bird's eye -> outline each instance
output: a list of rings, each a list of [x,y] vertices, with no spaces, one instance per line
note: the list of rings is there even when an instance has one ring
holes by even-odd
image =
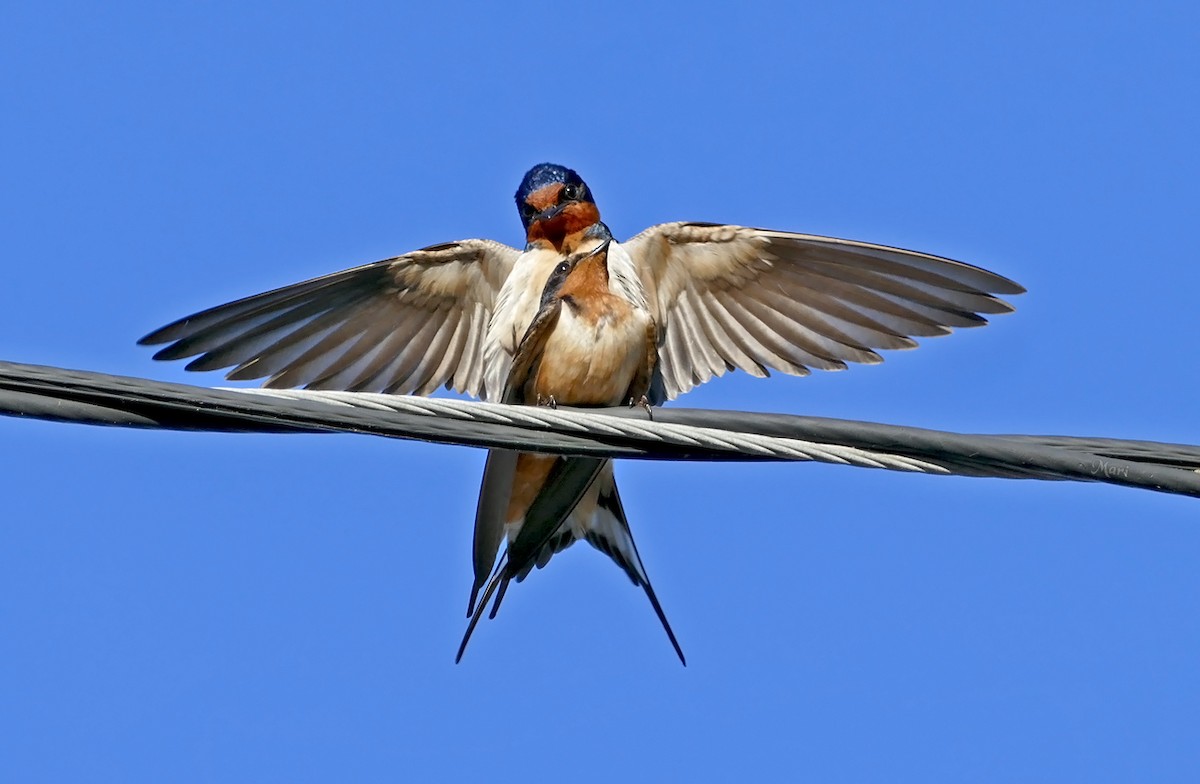
[[[579,198],[581,194],[581,186],[574,183],[568,183],[562,188],[560,201],[573,201]]]
[[[559,263],[555,269],[555,273],[561,275],[565,275],[570,269],[570,264],[566,261]]]
[[[521,205],[520,211],[522,216],[528,219],[534,217],[538,211],[535,207],[527,203]]]

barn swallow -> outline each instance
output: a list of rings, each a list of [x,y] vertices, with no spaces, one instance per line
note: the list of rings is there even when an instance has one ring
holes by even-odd
[[[686,659],[651,584],[636,547],[615,484],[611,460],[560,457],[492,450],[485,471],[476,524],[476,577],[468,607],[470,621],[455,659],[459,661],[490,597],[495,593],[494,617],[510,580],[522,580],[534,566],[544,566],[554,554],[583,538],[611,557],[637,586],[642,587],[679,658],[686,666]],[[602,242],[594,249],[567,257],[552,270],[541,295],[539,307],[517,348],[505,387],[504,404],[611,406],[647,402],[657,357],[657,330],[643,291],[636,288],[628,293],[615,283],[607,262],[612,239],[605,228],[591,231]],[[501,530],[509,545],[479,604],[475,604],[481,581],[494,558]]]
[[[194,357],[187,370],[227,369],[228,380],[265,379],[265,386],[428,395],[442,386],[487,400],[521,404],[613,405],[634,402],[658,405],[733,369],[763,378],[772,370],[792,375],[882,362],[878,349],[914,349],[915,339],[986,324],[984,316],[1013,310],[1000,296],[1021,294],[1023,287],[990,271],[929,254],[841,239],[720,224],[677,222],[655,225],[621,244],[612,239],[586,183],[571,169],[546,162],[527,171],[515,196],[527,243],[523,251],[492,240],[471,239],[437,245],[260,294],[187,316],[143,337],[140,344],[170,344],[154,355],[161,360]],[[494,616],[510,580],[519,581],[574,541],[585,539],[612,558],[648,596],[681,661],[684,657],[637,554],[613,478],[611,460],[564,458],[491,450],[486,464],[476,518],[469,623],[458,657],[492,595]],[[502,539],[508,548],[493,572]]]

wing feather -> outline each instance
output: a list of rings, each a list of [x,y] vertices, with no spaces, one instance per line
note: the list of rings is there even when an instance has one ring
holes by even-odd
[[[369,301],[333,311],[314,310],[301,318],[289,319],[283,324],[270,327],[264,325],[257,330],[232,337],[225,343],[208,351],[202,358],[189,364],[188,370],[212,370],[237,365],[227,376],[230,380],[244,380],[275,376],[285,369],[301,367],[306,356],[312,363],[311,350],[320,346],[339,346],[353,338],[355,333],[342,327],[359,319],[363,310],[371,310]]]
[[[516,249],[488,240],[467,240],[436,246],[307,281],[212,308],[178,320],[142,338],[140,344],[168,344],[155,355],[156,360],[194,357],[187,370],[209,370],[232,367],[227,377],[236,380],[266,378],[265,386],[428,393],[443,385],[479,396],[483,377],[482,340],[498,294],[520,254]]]
[[[282,366],[273,372],[272,383],[278,388],[287,388],[304,384],[307,377],[309,388],[338,389],[333,379],[349,375],[346,371],[357,363],[374,348],[378,347],[383,338],[393,330],[393,325],[388,323],[389,310],[387,304],[376,301],[367,304],[352,317],[355,322],[362,322],[351,326],[347,318],[347,328],[334,331],[315,343],[286,367]],[[323,386],[327,381],[333,386]]]
[[[713,335],[720,336],[713,339],[715,345],[719,339],[718,352],[732,362],[736,368],[757,377],[765,377],[769,375],[767,368],[763,365],[761,359],[766,354],[766,349],[741,327],[730,313],[724,301],[726,295],[720,295],[711,291],[704,291],[701,296],[703,301],[702,308],[708,317],[704,322],[706,329]]]
[[[701,308],[693,304],[694,294],[690,291],[681,296],[676,304],[679,317],[678,326],[674,339],[677,344],[676,349],[686,356],[686,366],[692,368],[691,379],[695,384],[700,384],[726,372],[728,363],[721,355],[705,327],[708,321]]]
[[[385,336],[379,350],[375,352],[372,360],[350,385],[351,391],[372,392],[383,392],[396,375],[404,360],[404,352],[413,340],[413,332],[426,322],[422,317],[423,314],[408,314],[407,323],[401,328],[395,329]]]
[[[813,368],[839,370],[849,362],[879,363],[878,349],[908,349],[917,346],[914,338],[948,334],[952,329],[986,325],[985,315],[1008,313],[1013,308],[998,296],[1018,294],[1025,290],[1010,280],[980,268],[928,254],[852,241],[735,226],[673,222],[652,227],[624,244],[636,263],[660,329],[659,378],[668,400],[734,368],[762,376],[772,369],[799,376]]]

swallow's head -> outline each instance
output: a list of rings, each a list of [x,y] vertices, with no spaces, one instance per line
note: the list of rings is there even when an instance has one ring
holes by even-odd
[[[543,290],[540,306],[544,307],[554,299],[570,299],[580,296],[587,296],[597,290],[608,289],[608,256],[611,240],[610,235],[598,246],[588,251],[574,254],[560,262],[552,271]]]
[[[600,216],[589,188],[575,171],[555,164],[543,163],[531,168],[523,178],[515,196],[522,223],[526,230],[528,243],[545,239],[561,252],[565,240],[597,224]]]

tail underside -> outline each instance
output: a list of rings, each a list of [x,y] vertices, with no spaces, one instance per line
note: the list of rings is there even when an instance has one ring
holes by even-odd
[[[544,490],[529,508],[519,532],[489,577],[482,559],[490,548],[493,559],[500,539],[495,521],[490,523],[492,531],[481,536],[480,525],[482,517],[477,518],[475,567],[476,576],[468,609],[471,618],[456,657],[460,661],[471,636],[489,601],[495,599],[488,618],[494,618],[511,581],[521,581],[535,568],[544,567],[554,555],[580,539],[585,539],[621,567],[633,583],[643,589],[681,662],[686,666],[686,659],[656,595],[636,547],[616,486],[611,461],[586,458],[562,458],[552,469]],[[485,475],[479,510],[496,509],[497,477],[507,474],[504,453],[492,453]]]

